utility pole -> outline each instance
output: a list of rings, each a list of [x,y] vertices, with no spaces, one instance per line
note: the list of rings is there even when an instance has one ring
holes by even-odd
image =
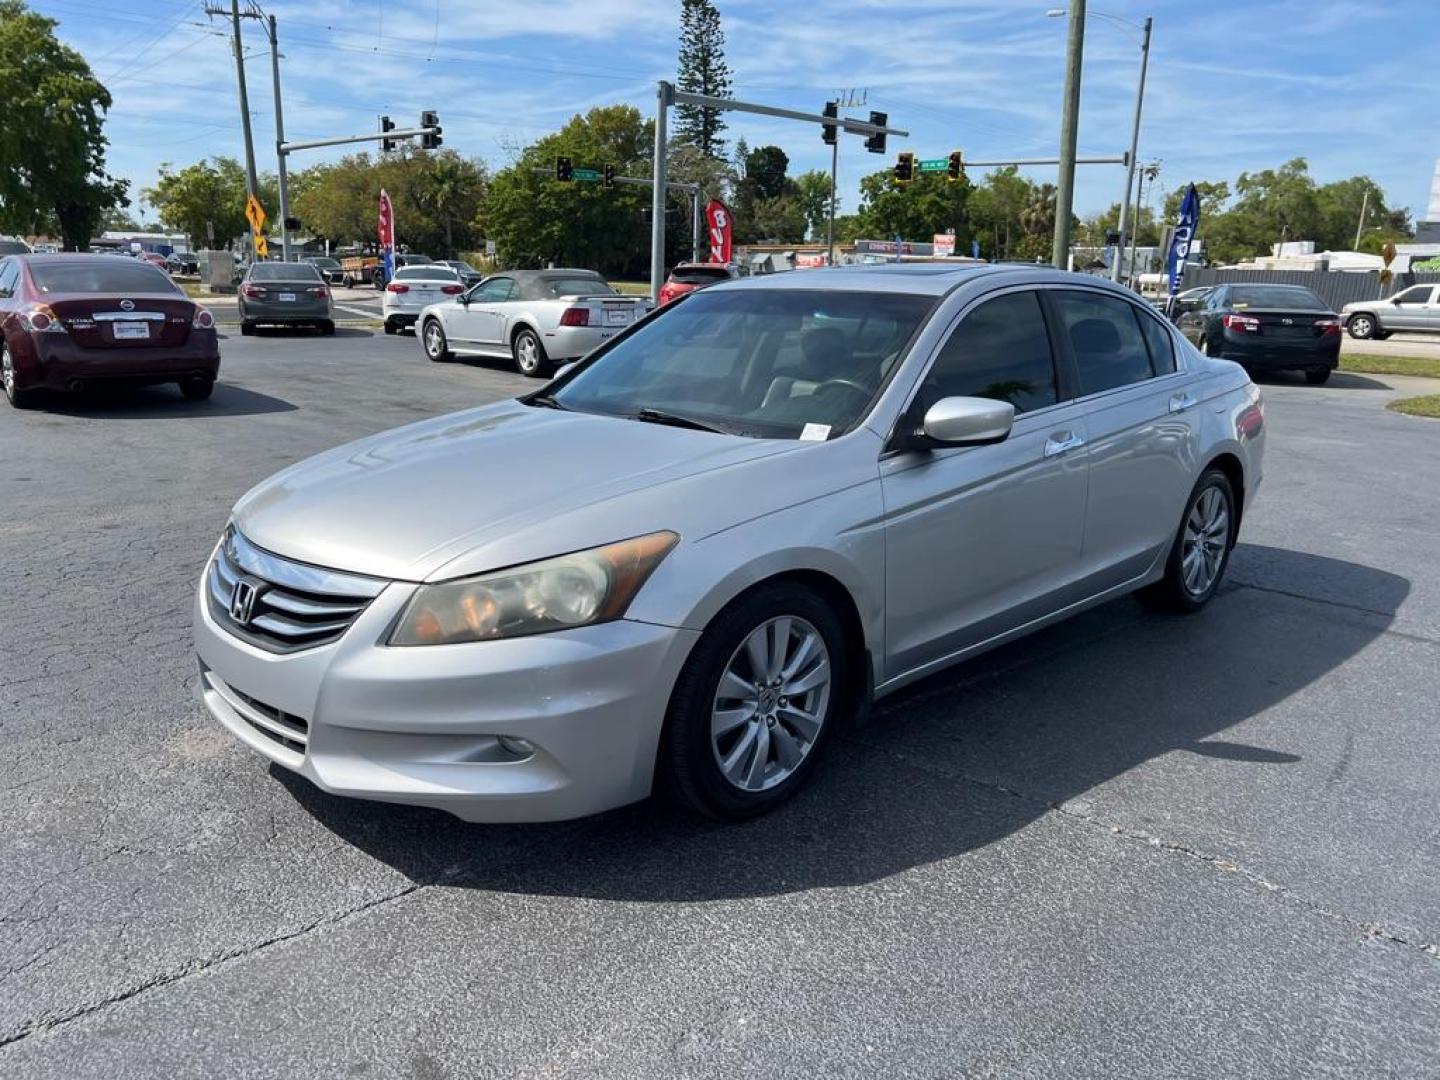
[[[1359,219],[1357,223],[1357,227],[1353,249],[1358,251],[1362,236],[1366,215],[1368,208],[1368,188],[1366,188],[1363,196]]]
[[[267,16],[268,35],[271,49],[273,92],[278,170],[278,184],[279,208],[283,261],[291,262],[291,244],[287,222],[290,216],[286,156],[280,149],[285,141],[280,77],[277,27],[275,15]]]
[[[661,80],[657,87],[657,108],[654,128],[655,144],[652,170],[652,186],[651,296],[658,304],[659,294],[666,278],[665,257],[665,233],[664,218],[667,200],[666,172],[667,129],[668,111],[673,102],[674,88],[669,82]]]
[[[1132,232],[1130,250],[1131,287],[1138,291],[1138,276],[1135,266],[1137,254],[1138,228],[1144,204],[1142,194],[1147,179],[1153,184],[1159,173],[1159,162],[1151,162],[1141,171],[1137,180],[1135,196],[1135,228]]]
[[[1056,202],[1056,217],[1052,258],[1053,267],[1063,270],[1068,268],[1074,188],[1074,175],[1077,146],[1085,15],[1085,0],[1070,0],[1065,80],[1060,147],[1060,161]]]
[[[1129,224],[1129,199],[1133,187],[1146,77],[1153,19],[1146,16],[1143,26],[1140,73],[1135,106],[1124,196],[1122,200],[1118,226],[1119,240],[1114,261],[1111,270],[1111,280],[1118,283],[1121,277],[1121,255],[1125,249],[1127,228]]]
[[[702,211],[700,199],[700,190],[698,184],[691,193],[692,209],[692,262],[701,262],[702,230]]]
[[[258,197],[258,186],[247,92],[241,31],[239,0],[231,0],[232,41],[235,59],[246,163],[247,196]],[[254,235],[252,231],[250,241],[251,259],[255,258]]]

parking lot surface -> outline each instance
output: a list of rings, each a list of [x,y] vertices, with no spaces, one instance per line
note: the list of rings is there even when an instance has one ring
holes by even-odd
[[[534,387],[499,364],[428,364],[413,339],[342,328],[338,336],[229,336],[214,400],[188,404],[168,387],[0,414],[0,821],[0,1075],[18,1077],[947,1076],[1417,1076],[1436,1072],[1440,991],[1440,745],[1435,695],[1440,643],[1440,425],[1385,412],[1395,380],[1340,374],[1319,390],[1286,378],[1265,385],[1270,436],[1265,483],[1244,524],[1225,593],[1195,618],[1155,617],[1122,600],[936,677],[882,703],[868,725],[835,747],[818,782],[776,814],[740,827],[697,823],[644,804],[586,821],[531,827],[468,826],[440,813],[331,798],[242,748],[197,705],[189,635],[191,591],[236,497],[280,466],[353,437]]]

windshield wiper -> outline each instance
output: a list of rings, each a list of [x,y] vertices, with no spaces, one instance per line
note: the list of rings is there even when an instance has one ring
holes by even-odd
[[[564,411],[571,411],[568,407],[549,394],[542,393],[533,395],[526,399],[526,404],[536,406]]]
[[[645,422],[667,425],[723,434],[732,434],[728,430],[719,426],[689,417],[647,407],[641,409],[633,415],[633,419]]]

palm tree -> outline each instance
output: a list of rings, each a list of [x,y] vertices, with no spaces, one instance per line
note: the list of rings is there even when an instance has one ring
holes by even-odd
[[[1030,235],[1041,235],[1053,232],[1056,220],[1056,186],[1046,182],[1035,189],[1033,197],[1021,211],[1019,217],[1022,226]]]

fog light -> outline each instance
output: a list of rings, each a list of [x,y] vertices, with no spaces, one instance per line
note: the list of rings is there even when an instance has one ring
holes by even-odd
[[[504,735],[499,735],[497,740],[503,749],[519,758],[525,758],[533,755],[536,750],[536,746],[526,739]]]

